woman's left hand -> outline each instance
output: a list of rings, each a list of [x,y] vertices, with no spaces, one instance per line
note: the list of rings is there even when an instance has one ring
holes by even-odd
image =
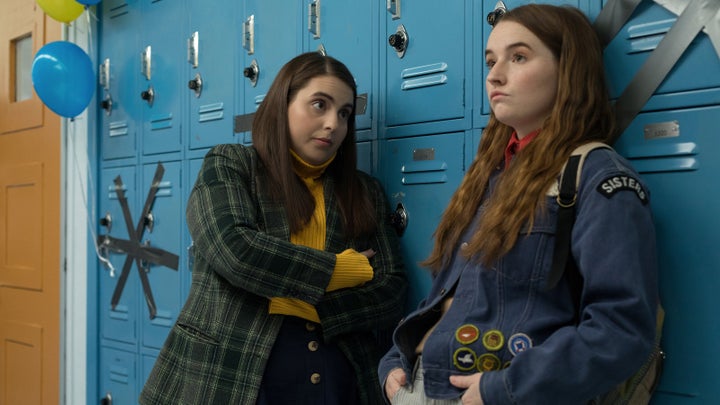
[[[479,385],[482,373],[476,373],[471,375],[456,375],[450,376],[450,383],[455,387],[467,389],[461,399],[463,405],[485,405],[481,397],[480,392]]]

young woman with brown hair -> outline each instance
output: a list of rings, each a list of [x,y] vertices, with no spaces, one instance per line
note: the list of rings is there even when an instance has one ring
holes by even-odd
[[[571,236],[571,257],[582,279],[582,291],[572,291],[574,285],[565,276],[555,287],[547,284],[553,258],[558,205],[548,192],[557,186],[559,174],[574,149],[592,141],[609,142],[613,137],[613,118],[604,78],[602,48],[587,18],[576,8],[545,5],[525,5],[510,10],[493,26],[484,55],[489,69],[485,84],[492,112],[475,160],[447,208],[436,231],[434,248],[425,262],[435,275],[428,297],[394,331],[394,346],[381,361],[379,372],[386,396],[393,404],[584,404],[608,391],[635,372],[648,357],[654,342],[658,295],[654,229],[646,187],[626,160],[610,149],[598,149],[587,155],[576,198],[576,217]]]

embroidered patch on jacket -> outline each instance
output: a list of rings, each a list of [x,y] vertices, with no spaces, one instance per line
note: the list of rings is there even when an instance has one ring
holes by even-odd
[[[640,182],[636,179],[630,176],[624,175],[618,175],[616,176],[612,176],[605,179],[601,182],[597,188],[597,191],[604,196],[609,199],[616,193],[620,191],[633,191],[644,205],[648,203],[648,197],[646,192]]]

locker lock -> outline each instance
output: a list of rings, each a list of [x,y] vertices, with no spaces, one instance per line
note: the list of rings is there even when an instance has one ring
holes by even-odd
[[[405,28],[404,25],[400,24],[396,32],[392,34],[388,37],[388,41],[389,45],[395,49],[396,53],[399,58],[403,58],[409,42],[409,37]]]
[[[102,399],[101,397],[100,404],[103,405],[112,405],[113,403],[112,397],[109,391]]]
[[[255,87],[257,83],[259,75],[259,66],[256,60],[253,60],[249,67],[244,68],[243,72],[243,76],[249,80],[253,87]]]
[[[394,227],[396,232],[398,236],[402,236],[407,228],[408,220],[408,215],[406,209],[402,203],[398,203],[396,209],[390,216],[391,225]]]
[[[108,93],[105,98],[105,99],[102,100],[100,104],[101,108],[105,110],[106,111],[106,115],[109,116],[111,115],[113,102],[111,97]]]
[[[495,6],[495,9],[488,14],[486,18],[487,18],[487,22],[490,26],[494,27],[504,14],[506,13],[507,9],[505,5],[502,1],[498,1]]]
[[[188,88],[194,91],[197,98],[199,98],[201,94],[202,90],[203,82],[200,74],[196,73],[195,77],[191,80],[188,83]]]
[[[112,217],[110,213],[111,212],[106,212],[105,216],[101,218],[100,218],[99,222],[101,226],[103,226],[107,228],[108,234],[111,230],[112,226]]]
[[[154,99],[154,91],[152,86],[149,86],[147,90],[141,92],[141,99],[147,101],[148,105],[152,106]]]

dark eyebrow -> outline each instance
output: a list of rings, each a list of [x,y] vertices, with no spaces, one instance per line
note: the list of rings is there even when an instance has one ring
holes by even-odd
[[[314,98],[319,96],[328,99],[333,102],[337,101],[330,95],[324,92],[320,91],[313,93]],[[352,103],[347,103],[342,107],[346,107],[353,110],[353,106],[354,107]]]
[[[508,45],[505,49],[510,50],[515,48],[524,47],[529,49],[533,48],[526,43],[521,41],[520,41]],[[485,54],[486,55],[495,53],[491,51],[486,49]]]

